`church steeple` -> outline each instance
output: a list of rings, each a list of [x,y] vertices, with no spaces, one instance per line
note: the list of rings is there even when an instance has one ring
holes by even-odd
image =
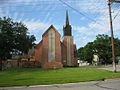
[[[69,25],[69,22],[68,11],[66,11],[66,22],[64,26],[63,27],[63,32],[64,36],[72,36],[71,31],[71,25]]]

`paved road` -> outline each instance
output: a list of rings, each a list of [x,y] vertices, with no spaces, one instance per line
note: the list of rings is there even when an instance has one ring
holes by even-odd
[[[24,87],[26,86],[22,87],[14,87],[0,88],[0,90],[120,90],[120,78],[118,79],[110,79],[103,81],[98,81],[86,82],[76,83],[64,84],[50,85],[40,85],[36,86]]]
[[[95,68],[102,69],[106,70],[113,71],[113,69],[112,65],[108,65],[110,66],[80,66],[80,68]],[[120,65],[116,65],[117,71],[120,71]]]
[[[98,68],[107,70],[112,71],[113,71],[113,67],[111,66],[104,66],[100,67],[96,67]],[[118,71],[120,71],[120,65],[116,65],[117,72]]]

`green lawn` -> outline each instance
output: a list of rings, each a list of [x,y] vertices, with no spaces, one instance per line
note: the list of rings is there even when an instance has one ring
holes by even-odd
[[[48,69],[32,68],[19,68],[15,69],[10,69],[5,71],[1,71],[0,74],[0,87],[10,86],[14,86],[29,85],[47,84],[60,84],[65,83],[80,82],[89,81],[98,80],[102,80],[108,78],[116,78],[120,77],[120,72],[114,73],[110,71],[103,70],[92,68],[70,68],[54,69]]]

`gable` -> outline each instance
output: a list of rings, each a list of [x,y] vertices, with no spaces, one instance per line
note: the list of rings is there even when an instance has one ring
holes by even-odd
[[[43,37],[49,32],[47,31],[53,30],[59,34],[60,36],[60,34],[52,24],[43,34],[42,37]]]

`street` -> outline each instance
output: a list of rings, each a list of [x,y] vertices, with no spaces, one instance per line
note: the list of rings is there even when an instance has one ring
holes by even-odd
[[[64,84],[50,85],[40,85],[32,86],[26,87],[28,86],[16,87],[10,87],[0,88],[0,90],[120,90],[120,78],[118,79],[110,79],[103,81],[96,81],[86,82],[74,83]]]
[[[97,68],[106,70],[113,71],[113,69],[112,65],[110,66],[97,67]],[[120,65],[116,65],[117,72],[118,71],[120,71]]]

